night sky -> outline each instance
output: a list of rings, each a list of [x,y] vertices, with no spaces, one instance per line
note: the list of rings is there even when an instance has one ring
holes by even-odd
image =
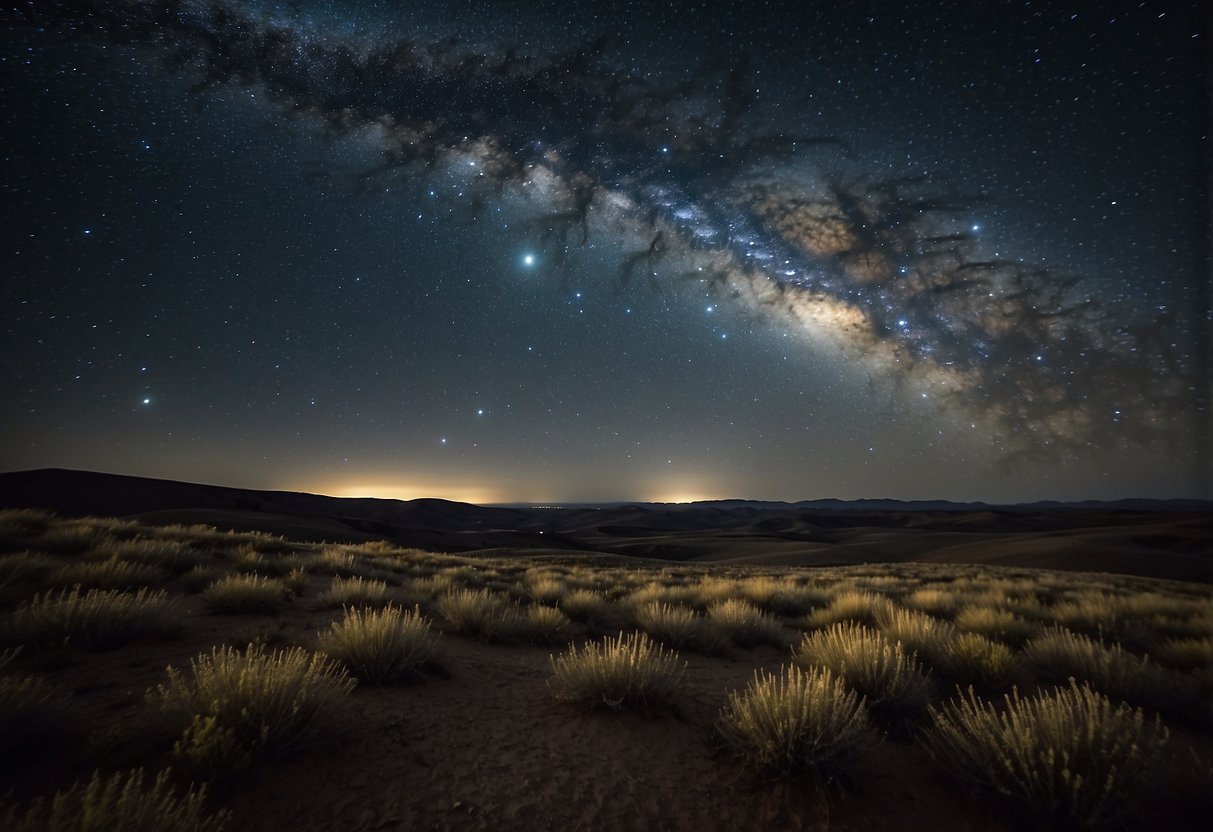
[[[0,8],[3,217],[0,223],[0,468],[71,467],[258,488],[489,502],[897,497],[1000,501],[1209,495],[1208,30],[1201,2],[1063,3],[320,2],[12,0]]]

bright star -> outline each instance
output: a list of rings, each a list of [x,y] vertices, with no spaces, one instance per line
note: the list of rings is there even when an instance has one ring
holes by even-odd
[[[976,232],[980,230],[980,225],[978,224],[973,224],[971,227],[971,231]]]
[[[535,262],[535,258],[533,254],[527,253],[523,258],[523,262],[525,266],[529,267],[533,266]]]
[[[146,397],[142,399],[142,404],[145,405],[149,405],[151,401],[150,397]]]

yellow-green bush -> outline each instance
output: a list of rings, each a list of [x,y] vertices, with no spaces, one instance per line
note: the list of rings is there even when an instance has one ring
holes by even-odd
[[[220,646],[191,660],[189,677],[171,666],[166,671],[169,680],[148,694],[150,703],[176,731],[183,731],[198,716],[214,716],[220,728],[231,730],[241,746],[254,750],[285,750],[312,738],[354,687],[355,681],[337,662],[299,647],[267,653],[263,645],[251,644],[242,651]]]
[[[717,731],[734,754],[755,767],[786,775],[808,770],[820,775],[846,766],[847,761],[874,744],[874,735],[863,699],[827,669],[802,670],[784,666],[778,675],[756,671],[754,679],[743,692],[733,692],[718,721]]]
[[[1019,660],[1015,653],[1003,643],[988,639],[976,633],[962,633],[949,642],[946,653],[935,663],[938,669],[967,683],[973,683],[988,688],[1001,688],[1013,682],[1018,674]]]
[[[738,646],[747,647],[762,643],[773,644],[779,646],[785,646],[784,629],[778,620],[753,605],[739,599],[732,599],[709,606],[707,614],[708,619],[713,627]]]
[[[615,638],[607,638],[572,648],[559,656],[551,656],[552,674],[548,682],[557,700],[582,703],[592,707],[604,707],[615,710],[648,709],[670,701],[684,673],[685,665],[680,663],[676,652],[668,651],[643,633],[620,634]]]
[[[704,619],[688,607],[652,602],[636,609],[634,615],[637,625],[654,638],[672,647],[686,647],[697,639],[704,625]]]
[[[231,818],[227,811],[209,812],[205,804],[205,788],[191,788],[180,794],[170,783],[168,771],[161,772],[151,784],[146,784],[143,769],[104,777],[97,771],[86,785],[76,784],[66,791],[57,793],[50,800],[38,799],[25,809],[7,807],[0,812],[1,825],[9,832],[222,832]]]
[[[114,648],[148,633],[170,634],[178,629],[171,615],[174,604],[169,600],[166,592],[143,589],[133,592],[95,589],[82,593],[79,586],[59,591],[39,594],[16,609],[4,623],[3,631],[8,640],[39,649],[67,645],[100,651]]]
[[[826,667],[865,696],[870,704],[903,713],[913,713],[925,707],[932,691],[931,679],[922,670],[914,655],[876,631],[850,621],[806,634],[794,654],[794,660],[801,668]]]
[[[102,560],[79,561],[61,566],[52,575],[50,579],[55,584],[68,586],[79,585],[84,588],[109,589],[130,589],[155,585],[164,579],[166,573],[155,567],[112,558]]]
[[[0,651],[0,753],[6,753],[33,740],[50,728],[63,706],[63,701],[54,688],[38,677],[11,671],[9,666],[20,652],[20,648]]]
[[[321,597],[321,601],[324,605],[332,607],[355,606],[379,606],[387,604],[390,600],[388,584],[380,580],[367,580],[360,576],[350,578],[334,577],[331,586]]]
[[[273,615],[280,611],[284,605],[287,593],[286,587],[282,580],[255,575],[233,574],[219,579],[204,590],[202,596],[211,612],[227,614]]]
[[[1120,820],[1148,785],[1147,775],[1157,769],[1168,733],[1156,722],[1148,726],[1141,710],[1122,704],[1115,705],[1106,696],[1072,681],[1070,687],[1051,694],[1024,699],[1015,691],[1005,697],[1002,709],[977,697],[972,691],[931,711],[934,727],[925,740],[940,763],[957,777],[1026,804],[1044,821],[1068,827],[1103,828]]]
[[[347,608],[341,621],[335,623],[319,637],[320,650],[342,663],[356,676],[374,684],[393,682],[413,674],[434,657],[437,641],[430,631],[430,622],[416,609],[407,612],[391,605],[379,610]]]
[[[957,613],[953,620],[956,628],[962,632],[971,632],[1014,645],[1020,645],[1039,632],[1039,626],[1015,615],[1010,611],[984,606],[966,606]]]

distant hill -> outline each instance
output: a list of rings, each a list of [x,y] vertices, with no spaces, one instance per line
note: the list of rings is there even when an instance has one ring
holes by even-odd
[[[298,492],[264,491],[73,470],[43,469],[0,474],[0,507],[44,508],[67,516],[119,516],[156,524],[201,523],[232,530],[256,529],[301,540],[356,542],[382,538],[400,545],[450,552],[515,550],[622,555],[673,560],[816,566],[871,562],[966,562],[1114,572],[1201,581],[1213,580],[1213,502],[1194,500],[1136,500],[1032,503],[1006,506],[943,501],[853,500],[768,501],[720,500],[684,504],[624,503],[555,507],[481,506],[436,499],[339,498]]]

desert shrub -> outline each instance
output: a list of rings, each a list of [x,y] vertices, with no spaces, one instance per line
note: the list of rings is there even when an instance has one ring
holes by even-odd
[[[828,600],[828,594],[821,591],[796,585],[786,578],[758,577],[742,582],[739,587],[740,597],[773,614],[785,617],[793,617],[802,616],[814,608],[825,604]]]
[[[900,644],[891,641],[878,632],[853,622],[834,624],[826,629],[806,634],[794,654],[794,661],[803,668],[810,669],[815,666],[828,668],[865,696],[871,705],[901,713],[914,713],[926,706],[932,687],[930,679],[921,669],[913,654],[905,651]]]
[[[164,578],[164,572],[156,567],[124,561],[116,558],[109,558],[104,560],[90,561],[80,561],[63,565],[52,574],[51,581],[60,585],[79,585],[85,588],[110,589],[132,589],[137,587],[154,585]]]
[[[874,624],[880,616],[888,614],[894,607],[892,602],[884,596],[861,590],[847,590],[833,596],[828,605],[811,613],[803,619],[802,626],[809,628],[820,628],[847,621],[858,623]]]
[[[439,600],[439,610],[446,623],[446,628],[456,633],[486,637],[501,637],[510,614],[507,603],[503,598],[484,590],[460,589],[442,596]]]
[[[877,620],[880,631],[892,641],[900,643],[906,652],[916,653],[932,664],[938,664],[948,656],[951,641],[956,637],[955,629],[951,624],[921,612],[897,607],[888,607],[877,614]]]
[[[292,595],[297,597],[302,596],[308,585],[308,572],[304,566],[299,565],[290,569],[288,573],[282,579],[285,586]]]
[[[166,592],[141,589],[134,592],[95,589],[82,593],[79,586],[59,591],[42,593],[18,607],[5,623],[3,631],[9,640],[40,649],[66,645],[77,645],[87,650],[104,650],[113,648],[149,633],[171,634],[177,630],[170,614],[175,604],[169,600]]]
[[[15,538],[23,540],[38,536],[46,530],[57,521],[56,517],[50,513],[35,509],[0,509],[0,540],[10,540]]]
[[[1118,637],[1122,635],[1126,623],[1120,619],[1122,609],[1119,599],[1115,596],[1097,592],[1079,593],[1072,599],[1054,605],[1049,612],[1053,622],[1068,629],[1104,638]]]
[[[10,671],[9,666],[20,652],[20,648],[0,651],[0,754],[5,754],[45,732],[52,724],[62,709],[63,701],[52,686],[35,676]]]
[[[611,604],[600,593],[590,590],[583,589],[570,592],[561,599],[558,606],[572,621],[601,623],[609,619]]]
[[[705,609],[708,607],[737,597],[739,593],[739,585],[737,581],[727,578],[716,576],[703,577],[693,588],[694,592],[694,605]]]
[[[375,606],[387,604],[389,600],[389,588],[385,582],[378,580],[367,580],[359,576],[351,578],[334,577],[330,588],[321,597],[321,601],[324,605],[332,607],[351,606]]]
[[[379,610],[347,608],[341,621],[335,623],[319,637],[320,650],[341,662],[356,676],[374,684],[393,682],[413,674],[433,658],[436,650],[436,640],[430,631],[430,622],[416,609],[407,612],[393,605]]]
[[[205,807],[205,788],[190,788],[182,795],[170,785],[168,771],[162,771],[150,785],[146,784],[143,769],[104,777],[97,771],[83,788],[78,782],[65,792],[56,793],[50,800],[36,799],[27,809],[6,808],[0,816],[3,827],[11,832],[222,832],[231,817],[227,811],[209,813]]]
[[[213,612],[224,614],[245,614],[274,615],[284,606],[286,587],[281,580],[254,575],[232,574],[219,579],[209,586],[202,594],[209,609]]]
[[[57,566],[58,562],[44,554],[25,552],[0,556],[0,588],[12,588],[34,586],[41,584]]]
[[[253,752],[238,740],[234,729],[222,725],[215,715],[195,714],[172,747],[173,760],[191,776],[206,781],[211,781],[229,778],[248,768],[253,758]]]
[[[358,573],[357,560],[351,552],[343,548],[337,547],[327,547],[315,558],[308,562],[308,567],[311,571],[345,577],[352,577]]]
[[[737,598],[711,605],[708,609],[708,619],[717,630],[727,636],[734,644],[744,647],[764,643],[779,645],[785,644],[782,626],[778,620],[754,606]]]
[[[756,671],[754,679],[743,692],[733,692],[718,721],[717,732],[734,754],[753,766],[785,775],[803,771],[812,771],[819,774],[845,767],[846,760],[874,744],[874,735],[863,699],[827,669],[805,670],[784,666],[778,676]]]
[[[36,548],[42,551],[64,554],[82,554],[111,539],[105,529],[84,521],[58,523],[48,529],[36,540]]]
[[[933,730],[926,735],[927,744],[941,764],[957,777],[1026,804],[1041,818],[1067,826],[1104,827],[1120,819],[1146,784],[1142,774],[1156,770],[1168,733],[1156,722],[1148,727],[1142,712],[1124,704],[1114,705],[1107,697],[1072,681],[1068,688],[1049,694],[1022,700],[1016,690],[1004,698],[1003,710],[977,697],[970,688],[967,696],[952,700],[937,710],[932,708]]]
[[[1139,704],[1155,705],[1168,697],[1169,677],[1159,668],[1135,656],[1117,645],[1106,645],[1087,636],[1055,627],[1028,643],[1024,650],[1025,661],[1044,678],[1054,681],[1064,681],[1073,677],[1087,682],[1095,689],[1112,697]]]
[[[549,576],[542,576],[529,581],[526,587],[527,594],[538,603],[550,605],[558,603],[568,591],[568,587],[566,583],[558,578]]]
[[[195,716],[214,717],[220,729],[230,730],[240,746],[252,750],[287,750],[313,737],[353,688],[356,681],[335,661],[299,647],[267,653],[264,645],[250,644],[243,651],[220,646],[191,660],[189,678],[174,667],[167,668],[168,681],[149,693],[149,703],[162,715],[166,723],[180,732],[193,723]]]
[[[963,632],[971,632],[1014,645],[1021,644],[1039,632],[1039,626],[1015,615],[1009,611],[990,607],[976,606],[966,606],[957,613],[954,619],[954,623],[957,629]]]
[[[1187,670],[1192,669],[1213,667],[1213,636],[1202,638],[1176,638],[1163,640],[1154,647],[1151,656],[1159,662],[1170,667]]]
[[[1012,683],[1018,672],[1019,660],[1012,650],[1003,643],[988,639],[976,633],[963,633],[948,642],[946,654],[935,663],[937,668],[961,680],[988,688],[1000,688]]]
[[[434,574],[427,576],[416,578],[409,585],[412,592],[431,598],[436,598],[456,591],[455,583],[449,575]]]
[[[219,578],[220,574],[215,568],[201,565],[197,565],[186,572],[180,579],[180,585],[187,594],[196,594],[202,592]]]
[[[649,709],[670,700],[685,670],[685,665],[679,663],[677,652],[668,651],[643,633],[620,634],[615,638],[607,638],[572,648],[559,656],[551,656],[552,673],[549,682],[557,701],[579,702],[594,707],[605,707],[616,710],[633,709]]]
[[[518,614],[518,619],[514,627],[514,634],[534,644],[561,644],[569,642],[572,632],[571,622],[568,617],[558,608],[541,605],[533,605]]]
[[[704,621],[693,609],[685,607],[652,602],[637,609],[634,616],[637,624],[652,637],[672,647],[685,647],[696,639],[703,627]]]
[[[140,564],[176,574],[181,574],[196,566],[205,562],[205,556],[191,549],[183,542],[141,538],[132,540],[109,541],[94,548],[92,554],[93,559],[103,560],[110,558],[135,564]]]
[[[904,603],[908,606],[936,616],[949,616],[954,613],[958,605],[958,598],[954,591],[931,587],[926,587],[912,592],[905,598]]]

